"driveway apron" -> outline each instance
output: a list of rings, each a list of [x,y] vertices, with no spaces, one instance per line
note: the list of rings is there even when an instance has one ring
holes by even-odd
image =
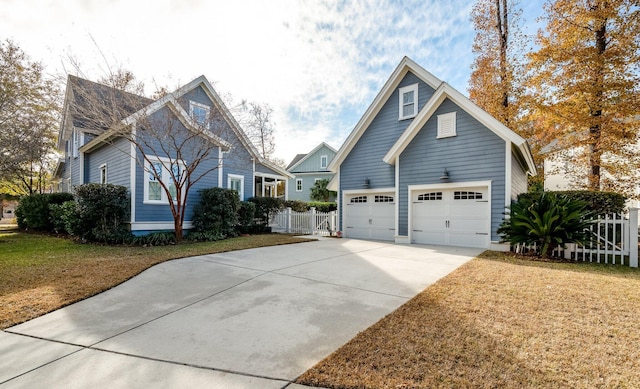
[[[452,247],[406,245],[347,239],[323,239],[314,242],[254,249],[186,258],[163,263],[106,292],[1,332],[0,341],[0,387],[128,388],[152,385],[156,387],[292,388],[300,386],[291,384],[297,377],[357,334],[400,306],[425,288],[481,252],[483,250]]]

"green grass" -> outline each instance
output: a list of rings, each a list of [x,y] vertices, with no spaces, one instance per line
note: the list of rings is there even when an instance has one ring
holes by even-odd
[[[287,235],[277,234],[269,234],[235,238],[213,242],[186,243],[179,245],[148,247],[120,246],[109,246],[90,244],[79,244],[69,239],[39,234],[29,234],[16,231],[0,230],[0,330],[104,291],[127,280],[153,265],[171,259],[259,247],[302,242],[307,240]]]

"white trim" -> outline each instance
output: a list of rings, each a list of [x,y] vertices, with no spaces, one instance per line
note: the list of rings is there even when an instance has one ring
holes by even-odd
[[[260,177],[277,179],[283,181],[287,179],[287,177],[285,176],[278,175],[269,173],[265,173],[257,171],[255,171],[255,175]],[[291,178],[295,177],[296,176],[292,176]]]
[[[321,155],[320,158],[320,169],[326,169],[328,165],[328,156],[326,155]]]
[[[302,192],[303,190],[303,179],[296,178],[296,192]],[[298,190],[298,185],[301,188],[299,189]]]
[[[505,151],[505,207],[509,207],[511,204],[512,178],[512,145],[510,142],[506,142]]]
[[[99,170],[99,178],[100,184],[104,184],[108,183],[108,172],[107,163],[104,163],[100,165]],[[104,182],[103,179],[103,170],[104,172]]]
[[[130,160],[131,158],[130,167],[130,180],[131,206],[131,212],[130,219],[133,224],[136,220],[136,201],[137,203],[136,194],[136,176],[137,178],[136,169],[138,165],[136,158],[137,153],[135,144],[132,142],[130,142]],[[136,135],[135,124],[132,133],[135,138]]]
[[[407,197],[408,205],[407,213],[408,215],[408,222],[407,229],[409,242],[413,242],[412,235],[412,213],[413,209],[412,194],[416,191],[441,189],[444,190],[448,190],[458,188],[467,188],[482,187],[487,188],[488,206],[488,218],[486,228],[487,233],[488,231],[488,242],[491,242],[491,237],[492,233],[491,229],[492,215],[492,181],[488,180],[484,181],[473,181],[449,183],[428,184],[416,185],[408,185]]]
[[[368,127],[387,101],[395,91],[400,82],[406,74],[410,71],[432,88],[435,89],[443,82],[412,60],[405,56],[400,62],[366,111],[347,138],[329,165],[328,170],[336,172],[341,164],[350,152],[364,132]]]
[[[168,199],[166,191],[162,187],[160,188],[161,200],[148,200],[149,190],[149,177],[148,175],[150,172],[148,164],[158,162],[162,164],[162,181],[168,180],[165,184],[170,185],[173,180],[170,170],[172,163],[177,163],[182,171],[186,170],[186,162],[184,161],[164,157],[152,156],[146,156],[150,161],[145,160],[143,169],[144,175],[143,187],[144,191],[143,204],[154,205],[168,205],[170,200]],[[177,193],[178,196],[183,197],[183,193]]]
[[[418,89],[419,83],[414,84],[399,88],[398,104],[399,110],[398,120],[400,121],[413,118],[417,115],[418,111]],[[404,108],[405,104],[404,102],[403,95],[408,92],[413,92],[413,111],[405,116],[404,113]]]
[[[162,222],[131,222],[130,227],[131,231],[142,231],[151,230],[149,231],[158,230],[173,230],[175,226],[174,221],[164,221]],[[192,221],[183,221],[183,229],[190,229],[194,227]]]
[[[218,146],[218,187],[223,187],[223,152],[222,147]]]
[[[395,222],[395,240],[397,241],[399,237],[398,233],[399,229],[399,211],[400,203],[399,198],[400,168],[400,157],[398,156],[396,160],[395,171],[395,215],[394,214]]]
[[[192,120],[197,124],[202,126],[207,129],[211,128],[210,127],[210,123],[211,107],[204,104],[189,100],[189,115]],[[206,114],[205,119],[205,123],[200,123],[202,122],[197,121],[194,115],[194,108],[199,108],[205,110]]]
[[[438,115],[437,116],[437,139],[457,136],[456,119],[456,111]],[[444,126],[448,124],[449,125],[448,132],[444,131],[448,129]],[[504,143],[509,143],[508,141]]]
[[[240,180],[240,191],[238,192],[240,200],[243,201],[244,199],[244,176],[242,175],[232,174],[228,174],[227,177],[227,187],[228,189],[232,189],[231,184],[232,179]]]

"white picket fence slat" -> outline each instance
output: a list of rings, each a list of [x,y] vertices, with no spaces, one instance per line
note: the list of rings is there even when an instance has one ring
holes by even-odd
[[[296,212],[291,210],[291,208],[286,208],[271,217],[269,225],[273,232],[278,232],[325,236],[330,236],[335,233],[337,224],[337,211],[327,212],[318,212],[312,207],[308,212]]]
[[[559,245],[553,252],[553,257],[586,262],[626,265],[633,267],[638,267],[638,208],[631,208],[628,216],[612,214],[604,216],[592,221],[589,227],[591,239],[586,245],[572,244],[567,244],[563,247]],[[538,249],[536,245],[525,245],[519,244],[512,248],[517,253],[523,253]]]

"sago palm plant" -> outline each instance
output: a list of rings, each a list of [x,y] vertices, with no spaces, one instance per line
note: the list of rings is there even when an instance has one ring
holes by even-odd
[[[570,199],[552,192],[540,192],[525,196],[521,196],[510,207],[509,217],[505,219],[498,231],[503,236],[503,240],[515,244],[536,244],[539,250],[538,255],[550,257],[555,247],[569,243],[576,243],[585,244],[589,239],[588,229],[592,215],[585,202]]]

